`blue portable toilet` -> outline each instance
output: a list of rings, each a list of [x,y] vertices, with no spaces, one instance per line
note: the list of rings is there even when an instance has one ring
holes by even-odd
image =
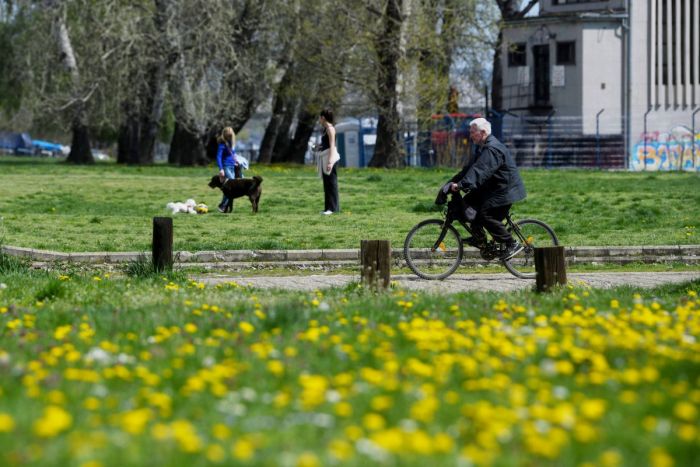
[[[342,166],[351,167],[366,167],[373,156],[376,139],[376,123],[376,119],[366,118],[362,119],[352,118],[342,120],[335,125],[337,145],[341,158],[341,162]]]

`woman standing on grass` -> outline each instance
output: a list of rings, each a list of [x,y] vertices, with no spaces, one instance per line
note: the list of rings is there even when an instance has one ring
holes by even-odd
[[[220,170],[219,175],[222,182],[227,179],[243,178],[242,166],[237,159],[235,149],[236,140],[234,130],[230,127],[225,127],[218,139],[217,163]],[[223,213],[226,209],[231,200],[224,195],[221,202],[218,207],[218,210]]]
[[[334,119],[332,110],[326,108],[320,112],[319,121],[322,127],[323,133],[321,139],[321,143],[318,149],[318,167],[319,173],[322,177],[324,190],[324,210],[321,214],[330,215],[340,211],[337,176],[337,163],[340,158],[336,145],[336,132],[334,126]]]

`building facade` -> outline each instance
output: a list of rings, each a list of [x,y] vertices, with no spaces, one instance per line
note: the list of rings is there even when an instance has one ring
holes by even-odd
[[[547,141],[555,146],[561,132],[563,142],[552,152],[563,151],[561,158],[576,157],[583,161],[582,148],[590,141],[595,161],[611,167],[620,166],[636,170],[700,170],[700,139],[695,138],[700,129],[700,0],[540,0],[540,15],[509,22],[505,25],[502,54],[503,86],[503,114],[510,116],[512,135],[523,133],[520,140],[529,141],[526,135],[533,126],[517,123],[547,120]],[[579,153],[567,148],[578,144]],[[504,128],[510,127],[506,118]]]

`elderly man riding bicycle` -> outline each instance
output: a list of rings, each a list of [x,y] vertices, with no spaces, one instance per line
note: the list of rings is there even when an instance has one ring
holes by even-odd
[[[445,186],[445,191],[457,192],[462,190],[466,193],[463,199],[465,206],[465,217],[471,222],[472,236],[464,241],[469,244],[478,248],[487,243],[484,227],[501,246],[501,260],[508,260],[522,250],[522,246],[513,238],[503,223],[510,210],[512,204],[525,198],[526,191],[514,160],[506,146],[491,135],[491,125],[485,118],[476,118],[470,124],[470,141],[478,146],[471,160]]]

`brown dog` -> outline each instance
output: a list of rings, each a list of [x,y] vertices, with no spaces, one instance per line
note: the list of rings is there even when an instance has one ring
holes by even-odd
[[[252,178],[227,179],[223,183],[218,175],[214,175],[208,185],[212,188],[220,188],[223,193],[230,201],[226,208],[226,212],[232,212],[233,200],[240,197],[247,196],[251,203],[253,212],[257,213],[260,199],[262,191],[261,184],[263,180],[259,175]]]

